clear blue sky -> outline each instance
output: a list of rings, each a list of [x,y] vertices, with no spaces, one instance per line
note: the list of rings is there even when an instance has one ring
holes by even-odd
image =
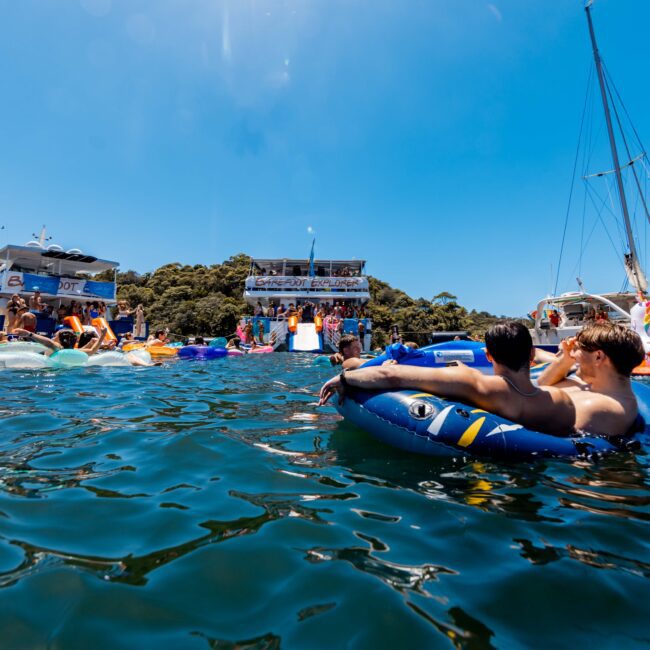
[[[317,257],[367,258],[369,272],[416,297],[451,291],[465,306],[513,315],[523,314],[552,289],[591,55],[582,0],[147,0],[0,0],[0,225],[0,243],[23,243],[44,223],[59,244],[120,261],[122,268],[144,272],[171,261],[212,264],[239,252],[268,257],[308,256],[314,230]],[[642,137],[650,139],[648,31],[650,4],[647,0],[596,0],[593,14],[603,56]],[[579,271],[591,290],[619,289],[623,275],[615,253],[605,249],[596,235]],[[560,290],[575,290],[574,256],[568,256]]]

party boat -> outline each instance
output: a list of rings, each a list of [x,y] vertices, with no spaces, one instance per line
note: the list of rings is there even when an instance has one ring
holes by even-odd
[[[43,303],[49,308],[47,312],[37,314],[36,332],[45,335],[52,335],[57,324],[56,314],[59,307],[69,307],[71,303],[104,302],[108,308],[116,304],[116,286],[115,277],[119,266],[118,262],[103,259],[87,254],[76,248],[65,249],[58,244],[50,243],[44,225],[39,235],[24,245],[6,245],[0,249],[0,329],[4,328],[7,302],[15,293],[27,300],[39,291]],[[130,319],[116,320],[107,319],[112,331],[118,336],[132,330],[134,324]],[[98,280],[94,278],[99,274],[113,276],[113,281]]]
[[[370,299],[369,282],[365,272],[365,260],[351,260],[313,259],[313,246],[310,260],[256,258],[251,261],[249,274],[245,281],[244,300],[256,309],[256,317],[245,319],[240,325],[242,332],[247,320],[253,322],[255,336],[259,336],[259,324],[263,322],[263,339],[278,349],[286,349],[293,352],[310,352],[337,351],[340,336],[345,333],[359,335],[365,352],[370,349],[372,323],[369,318],[358,318],[358,310],[364,307]],[[278,308],[302,310],[302,319],[295,316],[277,315]],[[357,317],[339,317],[342,308],[346,311],[357,312]],[[273,316],[269,317],[269,307],[273,308],[271,312]],[[318,316],[319,310],[326,315]]]

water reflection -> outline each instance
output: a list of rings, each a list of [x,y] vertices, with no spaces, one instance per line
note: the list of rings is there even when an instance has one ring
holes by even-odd
[[[577,622],[596,639],[601,625],[633,630],[650,570],[645,545],[650,506],[648,455],[627,453],[595,461],[513,464],[461,459],[420,457],[394,450],[340,421],[334,410],[315,408],[315,394],[325,375],[306,358],[289,355],[231,364],[176,364],[145,372],[13,373],[5,375],[5,401],[0,407],[3,437],[0,441],[0,601],[5,606],[0,625],[11,623],[16,596],[25,593],[30,603],[39,597],[38,580],[62,572],[83,577],[80,601],[96,590],[117,605],[112,619],[101,623],[114,630],[130,618],[118,609],[123,588],[143,602],[165,602],[184,621],[178,632],[214,648],[252,648],[305,647],[316,638],[333,647],[356,638],[359,645],[395,647],[397,638],[414,647],[450,646],[460,648],[527,647],[531,621],[515,614],[533,585],[541,591],[557,589],[557,581],[573,588],[572,598],[589,602],[590,616]],[[561,603],[545,598],[538,618],[556,621],[554,631],[534,631],[541,646],[574,633],[575,621],[564,623]],[[226,634],[215,621],[215,612],[234,612],[238,592],[254,595],[244,602],[258,613]],[[201,613],[205,626],[192,621],[177,593],[193,594],[188,608]],[[233,571],[226,588],[213,565]],[[618,601],[612,606],[610,577],[615,576]]]

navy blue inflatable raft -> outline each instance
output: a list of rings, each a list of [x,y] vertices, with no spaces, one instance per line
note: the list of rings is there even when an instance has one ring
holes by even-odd
[[[348,421],[367,431],[383,442],[406,451],[438,456],[458,456],[471,455],[500,459],[530,460],[540,458],[556,457],[575,458],[609,453],[638,446],[638,436],[626,437],[624,441],[608,439],[602,437],[577,435],[562,437],[533,431],[486,411],[412,390],[370,392],[350,389],[342,405],[335,400],[337,411]],[[634,381],[633,386],[639,405],[639,413],[646,422],[650,422],[650,387]],[[639,434],[647,433],[646,425],[640,421]]]

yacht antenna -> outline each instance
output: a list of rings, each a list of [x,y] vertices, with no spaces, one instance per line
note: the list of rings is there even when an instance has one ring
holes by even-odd
[[[646,292],[648,282],[639,266],[624,188],[619,160],[610,112],[602,67],[602,63],[596,41],[591,15],[591,0],[589,0],[585,6],[590,36],[603,105],[618,191],[628,243],[629,253],[625,255],[625,266],[631,281],[638,292]]]
[[[39,235],[32,233],[33,238],[37,238],[38,236],[38,241],[43,248],[45,246],[45,242],[51,240],[52,238],[51,236],[47,237],[46,227],[44,224],[42,227]]]

